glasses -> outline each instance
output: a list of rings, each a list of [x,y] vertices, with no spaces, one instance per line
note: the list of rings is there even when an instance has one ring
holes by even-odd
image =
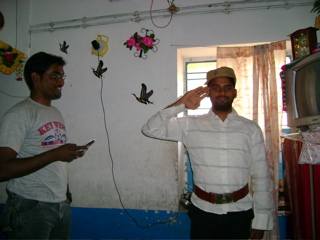
[[[57,80],[61,79],[65,80],[66,79],[66,75],[65,74],[55,73],[43,73],[46,74],[50,75],[50,78],[54,79],[52,80]]]

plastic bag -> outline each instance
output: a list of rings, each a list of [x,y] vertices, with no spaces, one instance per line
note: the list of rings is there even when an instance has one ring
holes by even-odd
[[[295,141],[299,141],[303,143],[300,155],[298,161],[299,164],[310,164],[315,165],[320,164],[320,131],[309,131],[305,132],[295,133],[283,136],[285,138]]]
[[[301,164],[314,164],[312,165],[320,164],[320,131],[310,131],[308,132],[301,132],[300,134],[301,140],[303,143],[300,156],[299,157],[298,163]]]

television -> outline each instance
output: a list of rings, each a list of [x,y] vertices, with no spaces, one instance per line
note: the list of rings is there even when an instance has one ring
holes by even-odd
[[[316,128],[320,123],[320,52],[316,52],[302,59],[297,60],[286,66],[286,70],[284,70],[285,86],[285,97],[288,127],[303,131]]]

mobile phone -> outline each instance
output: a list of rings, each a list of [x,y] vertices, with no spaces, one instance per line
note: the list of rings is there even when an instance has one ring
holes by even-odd
[[[83,145],[85,146],[89,146],[88,147],[92,145],[95,141],[95,139],[90,140],[87,144]],[[79,151],[81,152],[89,150],[87,149],[80,149]]]

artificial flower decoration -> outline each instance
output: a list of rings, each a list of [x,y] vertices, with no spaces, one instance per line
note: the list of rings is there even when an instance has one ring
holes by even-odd
[[[1,41],[0,42],[0,71],[5,74],[9,75],[16,71],[19,75],[17,79],[19,81],[23,80],[20,76],[23,66],[23,59],[25,56],[25,54],[13,48],[9,45]]]
[[[135,57],[140,57],[138,58],[146,59],[147,57],[146,53],[150,50],[154,51],[155,53],[158,49],[156,45],[159,43],[159,39],[156,39],[153,30],[149,30],[142,27],[141,32],[141,33],[146,35],[143,37],[138,34],[138,32],[135,32],[124,44],[125,46],[131,50],[133,49],[131,48],[135,48],[136,52],[134,54]]]

